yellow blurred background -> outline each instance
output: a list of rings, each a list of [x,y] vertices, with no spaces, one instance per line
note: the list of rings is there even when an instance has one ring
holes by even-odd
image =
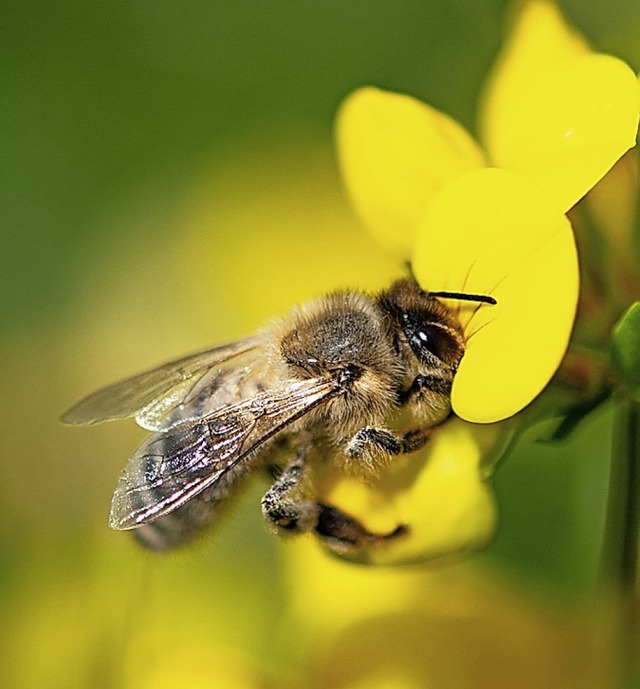
[[[159,1],[8,2],[0,10],[2,252],[0,256],[0,428],[0,679],[7,688],[316,687],[603,687],[610,674],[606,624],[595,589],[606,486],[609,420],[605,410],[567,444],[546,447],[527,437],[496,477],[502,527],[496,541],[483,556],[445,569],[373,570],[330,561],[307,541],[279,543],[262,525],[258,500],[266,485],[257,479],[215,532],[185,551],[161,557],[140,551],[127,534],[108,531],[105,518],[118,473],[144,435],[131,421],[88,428],[63,428],[57,420],[66,407],[97,387],[184,353],[247,334],[292,304],[337,287],[379,288],[402,270],[365,236],[342,195],[332,150],[331,123],[336,106],[351,89],[367,83],[413,94],[447,111],[473,129],[476,96],[503,34],[504,2],[421,1],[356,3]],[[640,7],[634,0],[574,1],[561,4],[569,17],[597,46],[640,66]]]

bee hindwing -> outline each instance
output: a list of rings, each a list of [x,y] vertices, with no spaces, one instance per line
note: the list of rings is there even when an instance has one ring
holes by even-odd
[[[241,365],[236,363],[236,358],[254,351],[259,351],[266,339],[262,333],[258,335],[184,357],[103,388],[80,401],[63,415],[61,420],[65,423],[77,425],[91,424],[133,416],[145,409],[151,410],[149,415],[156,419],[166,414],[182,402],[201,378],[210,371],[218,366]]]

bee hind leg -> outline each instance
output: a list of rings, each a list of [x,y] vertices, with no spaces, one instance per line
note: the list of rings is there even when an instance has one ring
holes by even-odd
[[[344,554],[356,552],[367,544],[376,544],[400,537],[410,531],[406,525],[399,525],[392,531],[384,534],[371,532],[353,517],[332,506],[319,503],[320,512],[315,530],[323,544],[335,553]]]

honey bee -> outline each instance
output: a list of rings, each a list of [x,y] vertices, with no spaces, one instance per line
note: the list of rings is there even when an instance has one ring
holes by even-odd
[[[187,356],[99,390],[79,402],[61,418],[67,424],[91,424],[130,416],[152,433],[135,452],[122,473],[113,496],[108,525],[114,529],[134,529],[139,542],[155,551],[167,550],[192,540],[214,521],[221,506],[240,486],[242,479],[260,467],[270,470],[274,481],[261,502],[266,522],[280,532],[314,532],[336,548],[356,547],[364,542],[397,537],[407,529],[401,526],[390,534],[373,534],[352,517],[314,498],[309,469],[312,451],[331,458],[349,471],[367,477],[392,457],[422,448],[433,428],[449,416],[451,384],[465,349],[465,339],[456,315],[439,298],[495,303],[491,296],[423,291],[414,278],[403,278],[376,295],[353,291],[336,292],[293,309],[290,314],[251,337]],[[384,425],[393,411],[407,408],[417,424],[401,434]]]

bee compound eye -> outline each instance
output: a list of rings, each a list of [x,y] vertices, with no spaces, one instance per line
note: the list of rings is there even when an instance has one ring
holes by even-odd
[[[437,355],[437,337],[433,330],[428,328],[423,328],[414,331],[410,337],[411,344],[414,349],[418,351],[429,351],[436,355]]]
[[[452,355],[455,345],[450,335],[442,328],[435,326],[424,325],[417,328],[411,332],[408,339],[411,347],[418,358],[423,359],[427,359],[432,355],[445,362]]]

